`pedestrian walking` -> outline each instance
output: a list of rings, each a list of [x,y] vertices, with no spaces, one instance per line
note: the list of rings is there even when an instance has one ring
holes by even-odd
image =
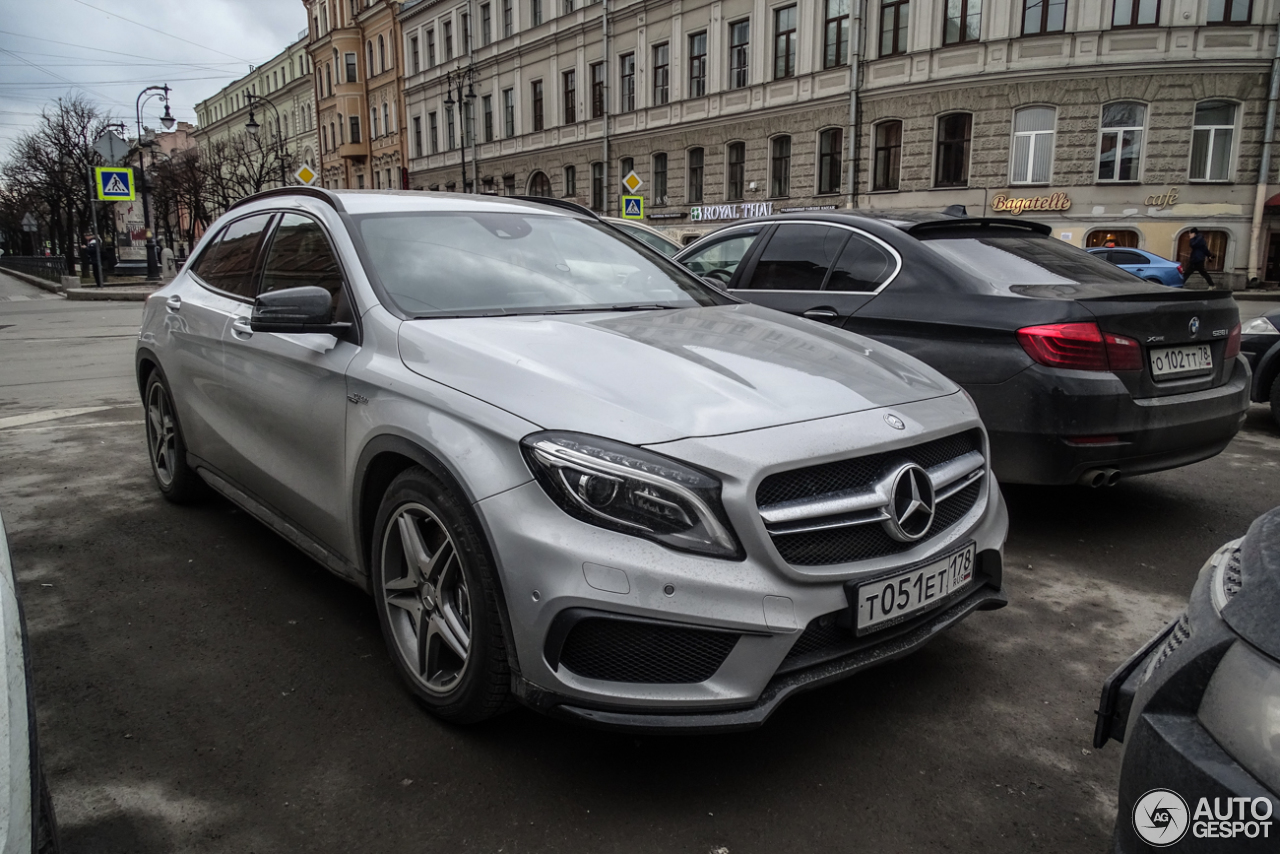
[[[95,285],[101,287],[103,283],[100,262],[100,248],[96,235],[90,232],[86,232],[81,250],[81,259],[82,269],[92,270]]]
[[[1190,256],[1183,275],[1183,285],[1186,286],[1188,281],[1193,274],[1198,272],[1206,282],[1209,289],[1213,289],[1215,284],[1205,268],[1206,260],[1217,260],[1215,256],[1209,251],[1206,241],[1197,228],[1193,227],[1189,230],[1190,240]]]

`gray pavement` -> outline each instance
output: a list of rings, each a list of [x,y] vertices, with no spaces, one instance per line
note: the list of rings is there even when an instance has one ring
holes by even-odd
[[[1093,710],[1102,678],[1183,605],[1202,560],[1280,500],[1280,434],[1259,406],[1229,450],[1213,460],[1102,490],[1007,488],[1013,529],[1007,551],[1008,609],[974,616],[918,654],[788,702],[762,730],[744,734],[677,738],[636,737],[574,728],[519,710],[471,730],[446,726],[425,715],[401,689],[385,653],[370,602],[222,500],[182,509],[161,501],[150,482],[131,358],[139,304],[0,301],[0,498],[30,625],[45,760],[68,852],[429,851],[466,852],[765,852],[860,851],[1096,852],[1105,849],[1114,815],[1120,749],[1092,750]]]

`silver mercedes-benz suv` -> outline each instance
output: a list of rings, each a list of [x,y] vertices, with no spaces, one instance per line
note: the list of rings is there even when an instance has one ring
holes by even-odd
[[[1001,558],[1008,518],[988,463],[987,439],[972,402],[956,385],[912,357],[830,326],[739,302],[572,204],[495,197],[289,188],[247,198],[214,223],[177,279],[148,298],[136,353],[154,479],[166,498],[185,503],[210,486],[334,572],[371,592],[392,659],[415,697],[443,719],[471,723],[496,714],[513,700],[579,721],[662,730],[752,726],[763,722],[786,696],[912,651],[971,612],[1003,606]]]

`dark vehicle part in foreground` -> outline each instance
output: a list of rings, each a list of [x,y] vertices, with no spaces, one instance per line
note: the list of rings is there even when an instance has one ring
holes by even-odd
[[[1202,568],[1186,609],[1108,678],[1102,690],[1093,745],[1102,749],[1110,739],[1124,744],[1115,839],[1117,852],[1144,851],[1178,842],[1178,852],[1274,851],[1280,842],[1280,587],[1280,506],[1256,520],[1243,538],[1222,545]]]
[[[1253,319],[1243,325],[1241,348],[1253,371],[1251,399],[1256,402],[1269,404],[1273,419],[1280,427],[1280,311]]]

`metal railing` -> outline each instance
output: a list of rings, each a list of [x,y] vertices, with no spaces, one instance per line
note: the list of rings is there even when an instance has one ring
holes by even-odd
[[[61,283],[62,276],[68,275],[66,258],[62,256],[13,256],[5,255],[0,257],[0,269],[9,269],[37,276],[55,283]]]

